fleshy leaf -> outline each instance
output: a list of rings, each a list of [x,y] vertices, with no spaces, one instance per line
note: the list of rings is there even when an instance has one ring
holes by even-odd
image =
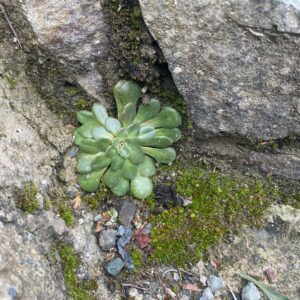
[[[98,146],[96,141],[92,139],[82,139],[80,142],[79,147],[82,152],[85,152],[89,154],[95,154],[101,151]]]
[[[95,154],[79,153],[76,167],[77,171],[81,174],[83,174],[88,173],[92,171],[92,163],[99,155],[103,155],[105,153],[100,153],[102,152]]]
[[[118,153],[116,149],[114,147],[110,146],[109,146],[106,151],[107,156],[111,158],[115,157],[114,156],[118,155]]]
[[[104,152],[108,149],[107,148],[111,145],[111,140],[106,138],[100,138],[95,141],[97,146],[99,149],[100,150]]]
[[[181,137],[181,131],[177,128],[170,128],[172,129],[166,128],[160,128],[155,130],[155,136],[164,136],[170,138],[174,142],[178,141]]]
[[[123,163],[121,171],[122,175],[122,176],[128,179],[132,179],[136,176],[137,170],[137,166],[133,164],[127,159]]]
[[[77,132],[83,136],[83,137],[88,138],[94,138],[94,130],[100,128],[98,129],[104,128],[95,120],[93,121],[89,121],[87,122],[77,129]]]
[[[151,179],[141,176],[137,176],[131,181],[130,188],[131,192],[133,196],[139,199],[144,199],[150,196],[153,190],[153,185]]]
[[[130,148],[131,150],[129,160],[134,164],[138,164],[142,162],[144,160],[145,156],[140,146],[139,146],[132,144],[131,143]]]
[[[83,124],[90,121],[96,121],[94,114],[92,112],[84,110],[77,112],[77,118],[80,123]]]
[[[180,124],[181,126],[181,117],[178,112],[174,109],[170,107],[163,107],[161,111],[157,117],[145,122],[144,124],[150,125],[156,128],[161,128],[159,127],[168,128],[174,128],[179,126]]]
[[[143,162],[138,165],[138,170],[139,174],[143,176],[148,177],[155,175],[156,171],[155,165],[153,161],[150,157],[146,156]]]
[[[151,126],[147,125],[146,125],[142,127],[141,128],[139,134],[137,138],[138,141],[142,141],[150,139],[155,135],[155,128]]]
[[[107,110],[106,109],[102,104],[96,103],[95,103],[92,108],[92,110],[95,116],[99,123],[100,122],[104,127],[107,118],[108,118]]]
[[[76,145],[80,145],[80,144],[85,138],[78,132],[78,128],[75,132],[75,138],[74,142]]]
[[[122,196],[126,194],[129,190],[129,180],[122,177],[121,177],[119,182],[115,187],[111,189],[112,193],[113,193],[118,196]]]
[[[103,127],[96,127],[92,132],[92,134],[93,138],[98,139],[106,138],[107,139],[111,140],[113,139],[113,135],[112,135]]]
[[[107,153],[104,153],[95,158],[91,165],[92,169],[96,171],[96,170],[100,170],[110,165],[111,161],[111,157],[110,159],[106,154]]]
[[[104,175],[103,180],[104,178],[104,183],[111,189],[118,185],[118,184],[120,181],[121,176],[121,172],[118,170],[119,171],[114,171],[110,168]]]
[[[111,161],[111,169],[114,171],[121,169],[122,166],[124,161],[124,158],[117,154],[117,155],[114,156]]]
[[[174,149],[170,147],[169,148],[161,149],[152,148],[146,147],[141,147],[145,154],[147,154],[152,157],[157,161],[161,163],[166,163],[166,164],[170,163],[175,160],[176,154],[176,153]]]
[[[105,171],[105,169],[103,169],[103,170],[91,172],[92,173],[81,175],[79,176],[78,181],[79,184],[82,189],[88,192],[94,192],[99,186],[100,180],[102,176]]]
[[[129,158],[130,156],[130,152],[131,150],[128,144],[126,143],[124,143],[124,144],[120,146],[117,150],[120,155],[124,158]]]
[[[138,138],[138,142],[139,141],[141,146],[146,146],[160,148],[165,148],[171,145],[172,145],[173,142],[172,139],[169,138],[164,136],[155,136],[147,140],[142,140],[141,142]]]
[[[130,81],[120,80],[116,85],[113,90],[113,93],[117,103],[118,116],[119,120],[121,115],[124,110],[124,107],[129,103],[133,103],[135,107],[137,103],[137,102],[141,95],[141,90],[138,84],[132,81]]]
[[[125,128],[123,128],[119,130],[116,135],[117,138],[127,138],[128,137],[128,133]]]
[[[263,291],[266,296],[269,300],[289,300],[287,297],[275,291],[263,283],[253,278],[253,277],[241,272],[238,272],[237,274],[247,280],[252,282],[253,283]]]
[[[116,135],[116,134],[121,128],[122,127],[120,121],[118,119],[112,118],[110,118],[110,117],[106,119],[105,124],[106,129],[113,134]]]
[[[129,125],[126,129],[128,139],[129,138],[133,138],[138,136],[140,130],[140,126],[137,124],[133,124]]]
[[[125,105],[124,109],[119,118],[124,128],[125,127],[126,127],[132,123],[136,115],[136,103],[132,103],[132,102]]]
[[[149,103],[140,105],[136,116],[134,120],[134,123],[136,123],[140,124],[155,117],[159,114],[160,108],[160,101],[156,99],[151,99]]]

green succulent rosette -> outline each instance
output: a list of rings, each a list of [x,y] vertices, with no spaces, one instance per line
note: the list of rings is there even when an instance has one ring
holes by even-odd
[[[151,178],[156,172],[155,162],[169,164],[176,158],[176,151],[170,146],[181,138],[181,131],[177,128],[181,123],[181,117],[176,110],[168,106],[161,108],[159,100],[153,98],[146,104],[141,104],[137,111],[137,103],[141,95],[141,90],[138,84],[131,81],[120,80],[116,85],[113,91],[117,105],[118,119],[109,117],[106,108],[100,103],[93,104],[92,111],[79,111],[77,118],[82,125],[75,132],[75,142],[80,150],[78,155],[77,168],[79,175],[78,183],[83,190],[90,192],[97,190],[102,176],[106,186],[116,195],[121,196],[130,191],[135,198],[144,199],[153,192],[153,184]]]

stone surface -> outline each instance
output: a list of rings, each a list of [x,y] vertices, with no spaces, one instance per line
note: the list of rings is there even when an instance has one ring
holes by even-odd
[[[145,0],[140,0],[144,18],[151,32],[161,47],[178,88],[185,98],[190,108],[190,115],[195,124],[199,137],[221,135],[241,136],[246,138],[265,139],[274,139],[283,138],[293,134],[300,135],[300,118],[297,109],[300,100],[298,91],[299,83],[299,48],[300,40],[297,36],[300,30],[299,14],[300,10],[299,6],[287,1],[268,0],[258,3],[248,0],[240,1],[236,0],[224,1],[219,0],[205,1],[201,0],[193,1],[185,1],[181,0],[164,2]]]
[[[106,269],[109,274],[115,277],[119,274],[122,269],[123,269],[124,265],[123,261],[118,257],[114,259],[107,264]]]
[[[260,296],[259,290],[257,288],[252,282],[250,282],[245,286],[243,287],[242,292],[242,300],[260,300],[261,297]]]
[[[213,294],[210,288],[208,287],[204,289],[202,294],[200,298],[198,299],[201,300],[213,300],[215,299]]]
[[[116,246],[117,231],[112,229],[108,229],[100,232],[99,239],[99,244],[102,250],[104,251],[108,251],[112,248]]]
[[[216,293],[217,291],[218,290],[224,287],[225,287],[223,280],[219,277],[214,275],[210,275],[212,276],[209,276],[208,281],[208,285],[210,288],[212,292],[212,293]]]
[[[119,220],[122,225],[126,226],[130,225],[131,222],[134,216],[137,209],[136,205],[131,201],[127,200],[125,200],[122,204],[119,214]]]
[[[266,213],[266,218],[263,227],[264,231],[260,230],[247,228],[241,229],[238,235],[232,237],[231,242],[227,244],[223,244],[211,251],[211,255],[218,261],[222,262],[222,267],[218,270],[219,274],[222,278],[226,278],[226,283],[229,284],[233,291],[238,293],[241,288],[241,278],[235,275],[240,272],[260,277],[266,285],[284,295],[290,299],[299,299],[299,289],[300,275],[298,271],[300,267],[300,221],[300,211],[287,205],[277,205],[269,209]],[[264,275],[265,270],[271,267],[277,271],[277,281],[271,284]]]

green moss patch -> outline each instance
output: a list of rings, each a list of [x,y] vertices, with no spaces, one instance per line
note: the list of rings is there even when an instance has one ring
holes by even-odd
[[[253,226],[259,226],[261,222],[264,211],[277,196],[277,192],[276,188],[269,188],[261,182],[257,180],[253,180],[246,183],[223,175],[219,172],[215,171],[208,172],[198,165],[194,163],[192,168],[188,168],[178,164],[175,168],[181,170],[176,180],[176,184],[178,193],[183,196],[191,199],[194,202],[189,206],[185,208],[179,207],[169,209],[160,214],[153,217],[151,221],[154,226],[152,234],[152,243],[153,251],[152,256],[157,262],[181,266],[183,266],[188,263],[195,263],[205,256],[209,247],[218,243],[223,236],[228,233],[237,231],[243,224]]]
[[[39,208],[39,204],[37,198],[36,199],[37,193],[37,189],[35,185],[31,182],[27,182],[29,183],[24,184],[23,189],[18,193],[17,200],[17,206],[24,211],[28,213],[33,213]]]
[[[69,296],[74,300],[94,300],[93,292],[97,289],[97,285],[96,281],[92,279],[84,281],[80,281],[76,276],[76,272],[79,267],[79,259],[73,249],[71,245],[60,245],[58,250],[62,264],[63,268],[63,273],[65,281]]]
[[[66,203],[65,204],[65,199],[61,199],[61,202],[58,203],[58,211],[60,215],[60,216],[65,222],[68,227],[73,227],[74,223],[74,215],[72,210],[70,206]]]

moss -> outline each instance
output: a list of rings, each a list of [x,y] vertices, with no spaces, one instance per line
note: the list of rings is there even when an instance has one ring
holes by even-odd
[[[134,267],[138,269],[139,268],[142,266],[143,262],[143,255],[141,250],[136,247],[132,247],[132,249],[129,249],[129,252],[131,257],[133,261]]]
[[[79,98],[77,101],[77,106],[78,110],[89,110],[91,108],[91,104],[87,99],[83,98]]]
[[[88,205],[91,209],[96,210],[101,202],[108,196],[110,195],[110,193],[108,189],[106,188],[104,184],[101,184],[99,189],[96,193],[90,194],[88,194],[82,197],[82,201]]]
[[[59,245],[58,250],[62,264],[63,268],[63,273],[67,289],[68,289],[68,293],[71,298],[75,300],[94,300],[93,291],[97,290],[97,285],[96,281],[92,279],[84,281],[79,281],[76,275],[76,272],[79,266],[79,259],[73,249],[71,245]]]
[[[223,236],[227,233],[236,232],[242,224],[253,226],[259,226],[261,223],[263,212],[278,195],[276,188],[270,188],[257,180],[252,180],[246,183],[223,175],[216,171],[208,171],[203,169],[200,164],[196,164],[191,168],[179,164],[171,167],[180,170],[180,174],[176,180],[177,190],[179,194],[192,199],[193,203],[186,208],[178,207],[169,209],[154,217],[150,220],[154,226],[152,234],[152,245],[153,249],[152,258],[158,262],[181,266],[189,262],[194,263],[203,258],[206,254],[209,247],[218,243]]]
[[[50,210],[52,207],[52,203],[50,198],[46,197],[44,201],[44,209],[46,210]]]
[[[14,89],[16,88],[17,82],[16,78],[10,77],[5,77],[5,78],[9,85],[9,88],[13,90]]]
[[[59,203],[58,204],[58,211],[60,215],[60,216],[65,222],[68,227],[73,227],[74,223],[74,215],[72,209],[65,203],[65,199],[60,199]]]
[[[24,184],[23,189],[18,193],[17,200],[17,204],[19,208],[28,213],[33,213],[39,208],[39,204],[37,198],[36,199],[37,193],[37,189],[35,185],[31,182],[27,182],[29,183]]]
[[[176,88],[173,89],[166,90],[159,93],[158,92],[158,97],[160,97],[167,100],[180,114],[184,116],[187,114],[185,102],[183,97],[178,91]]]
[[[73,85],[67,85],[65,86],[64,87],[64,93],[68,94],[69,96],[73,96],[78,94],[80,91],[80,90],[77,86]]]

